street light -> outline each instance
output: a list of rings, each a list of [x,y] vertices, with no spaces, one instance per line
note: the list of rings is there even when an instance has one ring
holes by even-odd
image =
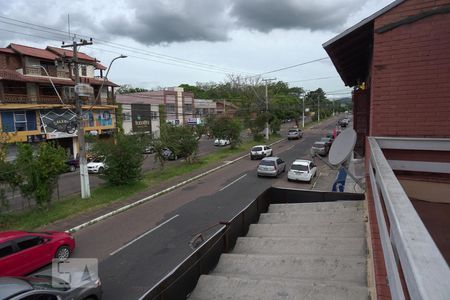
[[[46,68],[41,65],[33,65],[30,67],[39,68],[43,69],[47,76],[58,97],[62,104],[64,104],[64,103],[61,97],[52,80],[51,77],[46,69]]]
[[[123,58],[127,58],[127,56],[122,54],[119,56],[114,58],[110,63],[106,73],[103,79],[103,81],[99,89],[99,91],[97,95],[93,104],[89,110],[91,110],[94,105],[96,104],[99,99],[102,89],[107,78],[112,65],[115,60]]]

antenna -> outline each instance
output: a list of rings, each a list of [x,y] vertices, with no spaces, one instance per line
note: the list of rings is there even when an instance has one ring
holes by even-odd
[[[350,172],[348,167],[350,162],[353,151],[356,144],[357,136],[356,131],[352,128],[347,128],[338,135],[334,141],[329,152],[328,157],[328,162],[324,159],[312,152],[311,153],[313,157],[317,157],[331,168],[334,169],[340,168],[344,168],[348,175],[365,191],[365,184],[353,174]]]
[[[68,34],[69,40],[71,38],[70,27],[70,14],[68,14]]]

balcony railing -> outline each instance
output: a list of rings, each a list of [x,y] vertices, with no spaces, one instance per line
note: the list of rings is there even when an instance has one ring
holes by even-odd
[[[46,72],[41,68],[31,67],[26,67],[25,70],[26,72],[24,73],[28,75],[41,76],[47,76]],[[70,78],[70,75],[68,70],[66,71],[50,69],[47,70],[49,76],[53,77],[66,78]]]
[[[61,104],[61,102],[59,98],[55,95],[43,96],[37,96],[39,97],[33,96],[29,96],[25,94],[17,94],[5,93],[1,99],[0,97],[0,103],[19,104]],[[63,100],[64,104],[73,104],[75,103],[74,99],[67,99],[63,97]]]
[[[27,94],[17,94],[5,93],[1,99],[0,100],[3,103],[26,103],[30,102],[28,97]]]
[[[370,180],[376,213],[391,295],[393,299],[406,299],[409,295],[410,299],[448,299],[450,292],[450,269],[441,253],[426,228],[394,173],[392,168],[417,172],[438,172],[447,170],[443,173],[450,173],[450,167],[448,163],[388,161],[384,155],[382,149],[412,150],[419,151],[427,150],[438,151],[450,151],[450,139],[381,138],[369,137],[370,152],[369,169]],[[399,269],[401,269],[405,280],[407,295],[405,295],[400,277]]]

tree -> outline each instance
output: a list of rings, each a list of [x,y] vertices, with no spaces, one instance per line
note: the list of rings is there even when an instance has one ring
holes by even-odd
[[[187,162],[191,163],[195,158],[197,154],[198,149],[199,139],[195,130],[195,127],[189,126],[188,125],[178,126],[170,124],[167,124],[164,129],[164,132],[162,136],[162,140],[165,145],[178,157],[184,157]]]
[[[148,89],[136,87],[133,87],[133,86],[129,84],[124,84],[126,85],[123,85],[118,89],[116,91],[117,94],[127,94],[131,93],[146,92],[148,91]]]
[[[105,162],[106,168],[103,175],[109,184],[114,185],[124,185],[134,183],[142,179],[142,164],[145,157],[143,153],[144,148],[148,146],[148,142],[144,140],[142,135],[131,135],[117,134],[115,143],[111,142],[112,141],[99,140],[94,144],[94,148],[93,150],[96,156],[105,158]]]
[[[242,130],[242,123],[238,119],[229,117],[228,116],[224,116],[215,119],[210,125],[210,129],[215,138],[224,139],[230,139],[231,148],[235,148],[241,143],[241,139],[240,135]]]
[[[37,205],[40,207],[48,206],[50,204],[54,190],[55,190],[59,174],[63,173],[67,167],[64,162],[66,155],[64,149],[51,143],[40,143],[36,153],[33,152],[33,147],[29,144],[18,144],[18,154],[15,162],[18,176],[20,176],[21,180],[19,187],[23,196],[29,200],[34,199]]]

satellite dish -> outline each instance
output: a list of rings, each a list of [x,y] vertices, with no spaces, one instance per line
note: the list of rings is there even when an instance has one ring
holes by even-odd
[[[333,143],[329,152],[328,160],[331,165],[338,166],[344,163],[349,158],[352,153],[356,143],[357,136],[355,130],[352,128],[347,128],[339,134]]]

